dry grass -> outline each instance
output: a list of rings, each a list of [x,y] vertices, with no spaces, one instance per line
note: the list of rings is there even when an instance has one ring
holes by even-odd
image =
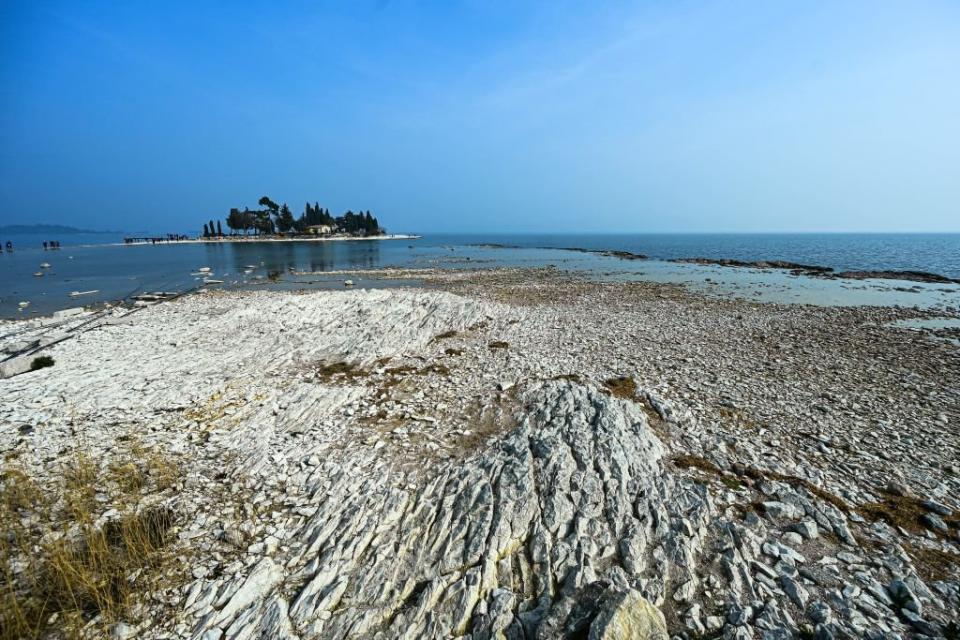
[[[910,544],[904,544],[905,548],[910,556],[919,575],[927,581],[949,580],[956,579],[960,574],[960,555],[933,548],[926,548]]]
[[[915,535],[923,535],[927,530],[920,519],[927,511],[920,499],[906,496],[901,496],[885,492],[881,496],[881,501],[862,505],[860,509],[864,516],[874,521],[882,520],[893,526],[899,527]]]
[[[439,334],[435,336],[432,340],[432,342],[438,342],[442,340],[454,338],[458,335],[458,332],[454,330],[450,330]]]
[[[851,511],[851,507],[841,498],[815,485],[806,479],[774,472],[761,470],[754,467],[745,467],[736,463],[732,469],[742,477],[757,481],[765,479],[787,483],[796,488],[803,488],[809,493],[832,505],[838,509],[845,512]]]
[[[509,343],[502,341],[493,341],[488,344],[488,348],[492,350],[504,350],[509,348]]]
[[[421,369],[418,373],[421,375],[426,375],[432,373],[444,376],[448,376],[450,372],[449,368],[445,365],[440,363],[433,363]]]
[[[459,356],[463,354],[464,349],[452,348],[446,348],[444,351],[445,354],[449,356]]]
[[[716,474],[722,474],[721,470],[714,464],[708,460],[702,457],[686,454],[682,454],[673,457],[671,460],[677,467],[685,469],[694,468],[706,472]]]
[[[636,392],[636,384],[632,377],[617,377],[609,379],[604,382],[604,386],[608,389],[610,393],[616,397],[629,400],[634,400]]]
[[[317,377],[324,381],[329,381],[335,378],[350,380],[368,376],[369,372],[361,368],[356,363],[340,362],[322,364],[315,372]]]
[[[147,497],[172,485],[178,474],[175,466],[159,453],[148,453],[144,456],[100,466],[85,453],[76,453],[62,465],[59,475],[42,488],[20,468],[6,467],[0,475],[0,519],[5,525],[0,541],[0,639],[82,636],[81,631],[94,617],[104,624],[125,618],[138,594],[158,585],[169,557],[164,551],[175,516],[168,508],[147,505]],[[100,515],[113,508],[118,515],[104,521]],[[98,633],[87,628],[84,634]]]

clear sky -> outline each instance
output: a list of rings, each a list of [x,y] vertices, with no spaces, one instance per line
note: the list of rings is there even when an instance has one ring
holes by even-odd
[[[941,1],[564,2],[470,1],[219,2],[167,0],[163,2],[0,0],[0,224],[46,222],[86,227],[186,231],[266,194],[300,212],[308,199],[332,210],[371,209],[391,231],[960,231],[960,1]]]

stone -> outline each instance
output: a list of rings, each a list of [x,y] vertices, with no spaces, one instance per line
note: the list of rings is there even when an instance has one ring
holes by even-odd
[[[9,378],[23,374],[31,371],[31,366],[34,356],[23,356],[10,359],[0,363],[0,379]]]
[[[891,581],[887,588],[891,598],[898,608],[906,609],[918,615],[922,615],[922,605],[919,599],[910,587],[902,579],[896,579]]]
[[[791,519],[798,519],[804,515],[802,511],[796,506],[792,504],[779,501],[768,501],[762,503],[765,513],[772,518],[778,519],[782,518]]]
[[[705,620],[705,626],[708,631],[717,631],[723,628],[724,624],[724,619],[719,616],[707,616]]]
[[[124,622],[118,622],[113,625],[110,631],[110,638],[117,640],[127,640],[134,637],[137,632],[136,628]]]
[[[799,533],[793,532],[786,532],[782,537],[785,544],[792,545],[800,545],[803,541],[803,537]]]
[[[263,558],[254,568],[244,582],[227,603],[217,614],[212,624],[219,625],[230,622],[236,614],[245,609],[251,604],[266,597],[270,590],[279,583],[283,576],[282,570],[269,558]]]
[[[886,491],[891,494],[903,497],[912,497],[915,495],[909,487],[900,481],[892,480],[886,485]]]
[[[805,609],[807,602],[809,598],[809,594],[804,587],[787,575],[784,574],[780,576],[780,584],[792,602],[798,606],[801,610]]]
[[[944,532],[949,531],[949,527],[938,514],[932,512],[923,514],[920,518],[921,522],[928,528],[934,530]]]
[[[809,540],[818,538],[819,534],[818,528],[816,522],[812,520],[805,519],[797,523],[792,524],[788,527],[788,531],[796,533],[800,535],[805,539]]]
[[[815,601],[810,605],[809,614],[810,619],[815,623],[827,624],[831,622],[833,617],[833,613],[830,607],[825,603],[821,601]]]
[[[746,606],[742,607],[738,605],[733,605],[728,612],[727,617],[727,621],[732,625],[738,627],[748,625],[753,616],[753,608],[750,606]]]
[[[941,516],[948,517],[952,515],[952,509],[946,505],[930,499],[923,501],[923,506],[928,510]]]
[[[636,590],[629,590],[610,601],[591,624],[588,636],[589,640],[670,640],[663,614]]]

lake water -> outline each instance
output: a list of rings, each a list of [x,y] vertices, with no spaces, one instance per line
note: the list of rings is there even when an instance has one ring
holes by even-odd
[[[670,263],[666,259],[688,257],[783,260],[846,269],[922,270],[960,278],[960,234],[566,234],[427,234],[416,240],[326,242],[269,242],[121,245],[120,237],[98,234],[61,236],[62,249],[44,252],[41,242],[50,238],[10,236],[16,251],[0,254],[0,316],[11,317],[48,313],[61,308],[121,299],[149,291],[183,291],[203,284],[201,276],[193,275],[199,267],[210,267],[213,278],[224,280],[227,286],[268,286],[278,288],[342,287],[343,276],[295,276],[288,271],[324,272],[395,267],[412,268],[457,268],[511,266],[547,266],[587,272],[602,280],[640,279],[682,283],[707,293],[770,301],[824,304],[871,304],[950,308],[960,307],[960,285],[928,285],[899,281],[842,281],[793,276],[785,272]],[[651,261],[630,261],[588,253],[557,250],[563,247],[622,250],[650,255]],[[354,278],[358,286],[384,286],[383,282]],[[70,292],[92,290],[99,292],[71,299]],[[17,307],[24,300],[31,303],[24,311]],[[51,268],[39,268],[45,261]]]

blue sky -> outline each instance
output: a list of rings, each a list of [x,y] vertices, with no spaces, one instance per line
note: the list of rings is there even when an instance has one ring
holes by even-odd
[[[306,199],[333,210],[372,209],[392,231],[959,231],[960,220],[960,2],[851,2],[523,2],[465,1],[240,2],[2,1],[0,9],[0,223],[42,222],[101,228],[189,231],[234,206],[254,205],[264,193],[300,212]]]

